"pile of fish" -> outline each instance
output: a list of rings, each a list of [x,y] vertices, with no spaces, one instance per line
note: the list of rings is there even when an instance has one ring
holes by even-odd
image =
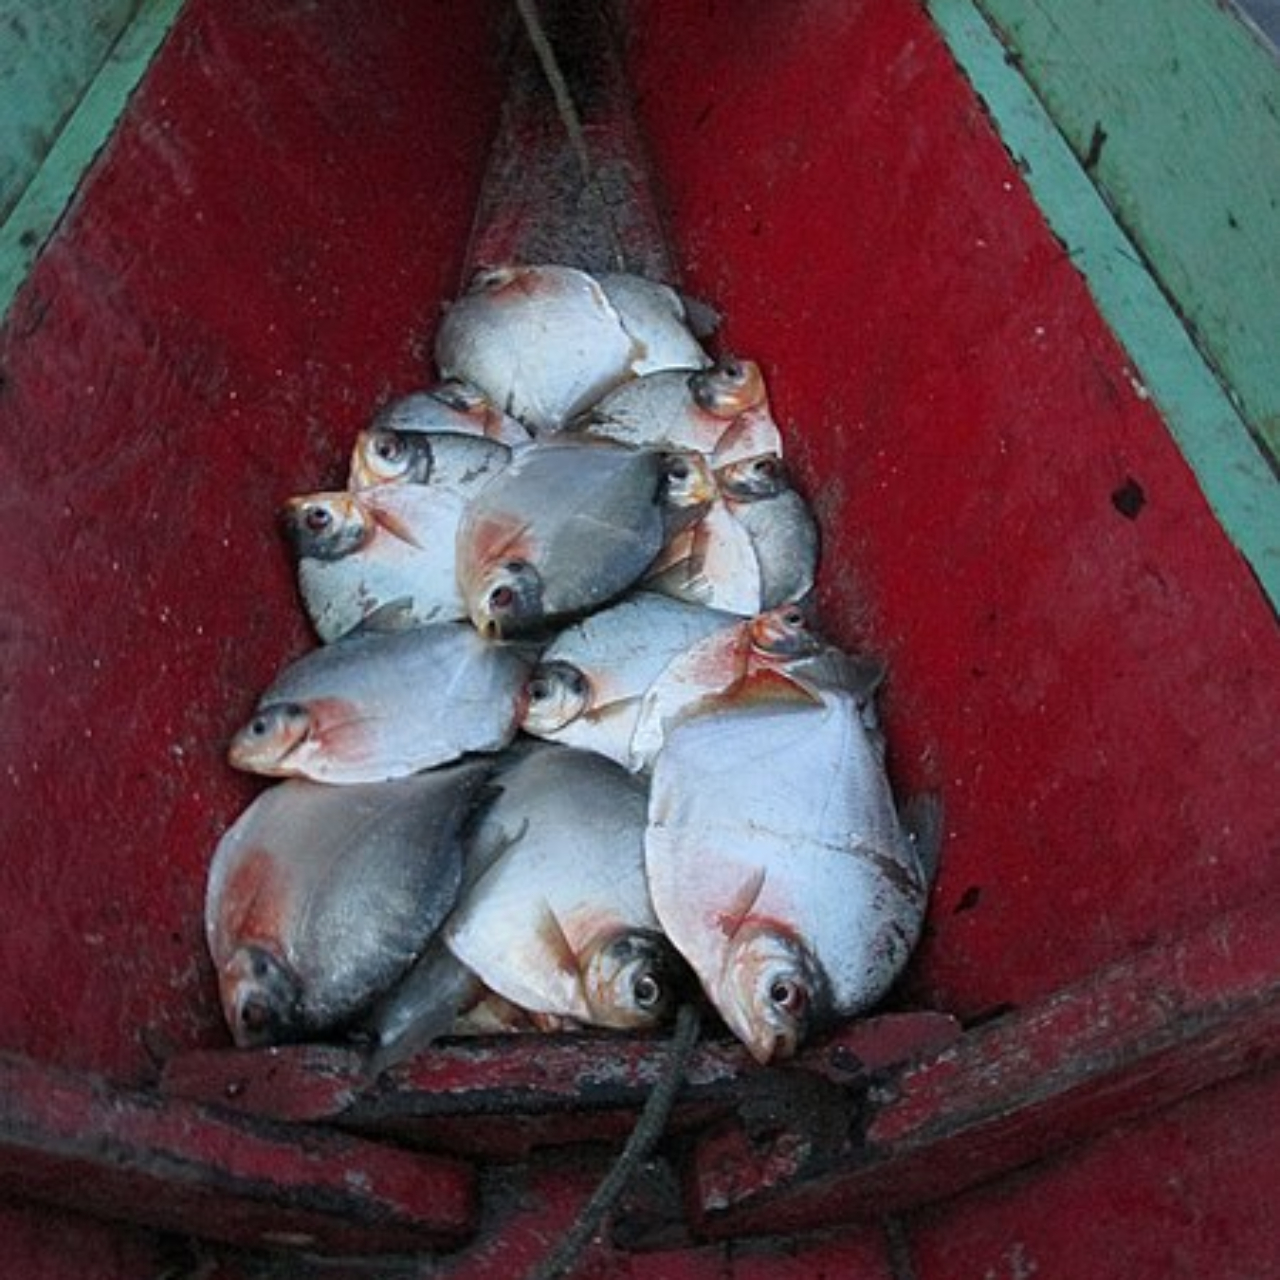
[[[805,609],[818,561],[817,525],[783,467],[783,443],[756,363],[707,355],[673,289],[640,278],[545,265],[486,270],[444,314],[435,349],[441,382],[386,406],[356,439],[347,490],[294,497],[284,512],[303,604],[322,644],[282,670],[229,746],[233,766],[284,780],[262,792],[220,840],[208,876],[206,928],[226,1019],[239,1046],[349,1037],[391,1064],[445,1033],[656,1026],[699,992],[760,1062],[790,1056],[811,1032],[873,1006],[900,973],[919,934],[936,853],[936,807],[926,801],[900,815],[887,779],[874,699],[882,668],[839,651],[814,632]]]

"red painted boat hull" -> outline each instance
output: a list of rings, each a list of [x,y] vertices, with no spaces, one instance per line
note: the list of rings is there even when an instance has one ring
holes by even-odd
[[[931,1184],[906,1163],[885,1199],[847,1149],[816,1175],[731,1122],[674,1151],[675,1205],[651,1210],[647,1254],[599,1245],[587,1275],[812,1276],[1254,1277],[1280,1274],[1271,1206],[1280,1142],[1275,966],[1280,885],[1280,636],[1267,601],[1208,508],[1191,472],[926,14],[913,0],[737,6],[681,3],[630,7],[626,60],[681,283],[724,315],[719,345],[763,364],[797,478],[823,522],[820,613],[834,640],[879,651],[890,665],[884,705],[897,783],[944,796],[948,838],[925,941],[890,1007],[943,1011],[975,1029],[871,1101],[875,1142],[950,1142],[946,1178]],[[310,645],[274,513],[287,495],[340,482],[353,435],[387,397],[424,384],[439,305],[458,293],[502,93],[495,6],[334,2],[312,7],[191,1],[0,330],[0,489],[6,517],[0,596],[3,684],[0,1037],[26,1101],[4,1103],[0,1275],[104,1280],[158,1273],[176,1257],[207,1276],[255,1275],[253,1257],[172,1241],[184,1222],[159,1213],[130,1226],[28,1201],[26,1133],[48,1148],[63,1074],[94,1120],[182,1106],[184,1143],[215,1160],[221,1120],[154,1088],[165,1062],[228,1045],[200,927],[205,871],[215,841],[258,787],[224,765],[225,741],[282,662]],[[603,1166],[594,1147],[533,1154],[518,1144],[481,1181],[500,1190],[467,1222],[469,1172],[424,1156],[452,1199],[448,1222],[405,1195],[425,1248],[469,1237],[447,1274],[518,1274],[570,1222]],[[987,1121],[1003,1104],[1041,1106],[1040,1080],[1065,1062],[1077,1073],[1020,1147]],[[232,1201],[190,1219],[191,1231],[222,1241]],[[129,1218],[101,1196],[40,1198]],[[63,1166],[62,1183],[111,1175],[94,1162]],[[306,1100],[328,1142],[331,1094]],[[1107,1101],[1152,1082],[1149,1107]],[[735,1175],[727,1191],[714,1157],[727,1149]]]

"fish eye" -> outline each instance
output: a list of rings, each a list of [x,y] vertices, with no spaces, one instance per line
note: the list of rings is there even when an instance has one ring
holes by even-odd
[[[776,458],[767,457],[757,460],[752,468],[757,475],[767,479],[775,479],[780,473],[780,467]]]
[[[687,459],[675,456],[669,459],[667,465],[667,473],[669,477],[678,480],[685,480],[691,475],[691,468]]]
[[[659,1003],[663,995],[663,988],[656,978],[651,974],[646,973],[641,975],[635,982],[633,986],[633,995],[637,1005],[643,1009],[650,1009]]]
[[[769,987],[768,994],[770,1001],[777,1007],[794,1018],[803,1014],[807,1003],[807,996],[802,986],[793,979],[775,979]]]
[[[551,683],[546,677],[536,676],[528,682],[527,690],[529,698],[533,701],[541,701],[549,697],[551,693]]]
[[[323,532],[331,527],[333,520],[332,514],[327,508],[320,506],[312,506],[307,508],[304,517],[304,523],[310,531],[318,533]]]
[[[806,620],[803,613],[797,609],[790,609],[783,614],[782,619],[785,625],[797,628],[802,628],[806,626]]]
[[[374,442],[373,451],[383,461],[391,463],[398,462],[403,456],[406,450],[404,442],[397,437],[388,433],[378,433]]]
[[[266,718],[261,716],[254,719],[249,726],[249,732],[256,737],[262,737],[267,736],[270,730],[270,724]],[[257,965],[260,961],[255,962],[255,973]]]
[[[509,609],[515,600],[515,592],[510,586],[502,585],[493,589],[489,594],[488,601],[490,607],[502,610]]]

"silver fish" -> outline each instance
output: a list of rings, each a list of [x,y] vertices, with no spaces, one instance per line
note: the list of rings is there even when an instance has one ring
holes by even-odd
[[[562,632],[543,654],[528,683],[526,707],[521,725],[527,733],[572,747],[594,751],[627,766],[630,762],[632,737],[644,695],[672,660],[709,635],[737,625],[735,616],[641,591]]]
[[[763,577],[758,554],[747,527],[735,518],[724,499],[718,495],[699,512],[693,521],[670,537],[643,580],[645,588],[679,599],[747,617],[761,610],[763,599]]]
[[[819,553],[818,525],[804,499],[790,485],[781,459],[773,453],[725,465],[715,474],[730,515],[746,530],[760,573],[760,610],[803,599],[813,588]]]
[[[297,558],[298,584],[304,607],[321,641],[330,642],[348,633],[379,609],[394,602],[405,605],[415,622],[455,621],[468,616],[455,574],[455,540],[465,507],[465,498],[447,488],[410,484],[385,484],[355,492],[317,493],[294,498],[285,507],[284,526]]]
[[[601,606],[635,583],[660,551],[667,535],[668,517],[664,489],[667,456],[608,443],[550,439],[524,449],[467,507],[457,538],[457,577],[473,624],[485,635],[513,634]]]
[[[812,628],[803,609],[794,605],[773,608],[749,619],[732,619],[730,624],[694,641],[665,665],[644,694],[635,717],[628,763],[633,770],[650,769],[671,727],[750,682],[758,699],[773,681],[781,685],[780,698],[790,702],[807,691],[816,703],[822,690],[854,693],[869,729],[875,729],[874,693],[884,676],[883,662],[868,658],[853,658],[824,641]]]
[[[771,414],[763,375],[755,362],[726,356],[707,369],[659,371],[620,385],[568,426],[572,433],[612,439],[638,447],[697,452],[709,458],[716,468],[744,458],[782,452],[782,436]]]
[[[332,783],[368,782],[395,778],[453,761],[466,753],[499,751],[513,739],[522,710],[529,662],[512,647],[484,641],[466,624],[442,623],[396,632],[364,631],[310,652],[287,667],[263,695],[251,719],[234,735],[228,755],[232,766],[271,776],[301,776]]]
[[[463,379],[481,388],[489,399],[537,433],[554,429],[601,397],[610,388],[631,375],[633,362],[643,354],[599,284],[583,271],[557,266],[502,267],[480,273],[466,294],[446,310],[436,338],[436,361],[444,375]]]
[[[712,363],[691,331],[686,306],[680,295],[668,286],[632,274],[604,273],[595,278],[617,311],[623,325],[636,344],[637,353],[630,366],[630,374],[640,376],[663,369],[701,368]]]
[[[722,699],[672,727],[654,767],[645,863],[655,908],[665,932],[697,973],[707,995],[732,1030],[761,1063],[791,1055],[813,1027],[863,1011],[880,999],[904,967],[919,934],[928,895],[927,859],[900,822],[877,743],[863,716],[864,691],[812,689],[769,678],[745,681]]]
[[[499,795],[477,825],[458,906],[444,928],[443,938],[453,953],[493,991],[540,1019],[616,1028],[654,1026],[674,1011],[680,967],[658,928],[645,883],[642,849],[646,810],[646,790],[618,766],[598,756],[555,746],[532,750],[502,775]]]
[[[391,783],[334,788],[296,779],[265,790],[220,839],[209,869],[206,896],[206,933],[226,1020],[238,1046],[264,1045],[315,1037],[343,1026],[398,980],[424,948],[455,903],[461,876],[462,834],[490,766],[467,764]]]

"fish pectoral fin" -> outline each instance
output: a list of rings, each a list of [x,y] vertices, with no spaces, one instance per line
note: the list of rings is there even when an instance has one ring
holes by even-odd
[[[544,901],[538,917],[536,932],[548,950],[558,971],[568,975],[581,976],[577,956],[554,910]]]
[[[809,708],[823,706],[823,701],[818,692],[803,681],[778,670],[763,668],[750,672],[728,688],[718,701],[738,707],[795,705]]]
[[[749,918],[760,898],[768,877],[767,869],[761,866],[746,880],[725,909],[717,913],[717,927],[726,940],[725,955],[727,964],[731,951],[727,944],[732,942]]]
[[[427,550],[416,537],[410,526],[395,514],[381,507],[375,507],[372,512],[375,523],[393,537],[419,550]]]
[[[584,1020],[590,1017],[580,960],[563,928],[559,918],[545,899],[538,914],[535,933],[550,963],[550,971],[546,976],[549,990],[568,1007],[562,1010],[563,1015]]]

